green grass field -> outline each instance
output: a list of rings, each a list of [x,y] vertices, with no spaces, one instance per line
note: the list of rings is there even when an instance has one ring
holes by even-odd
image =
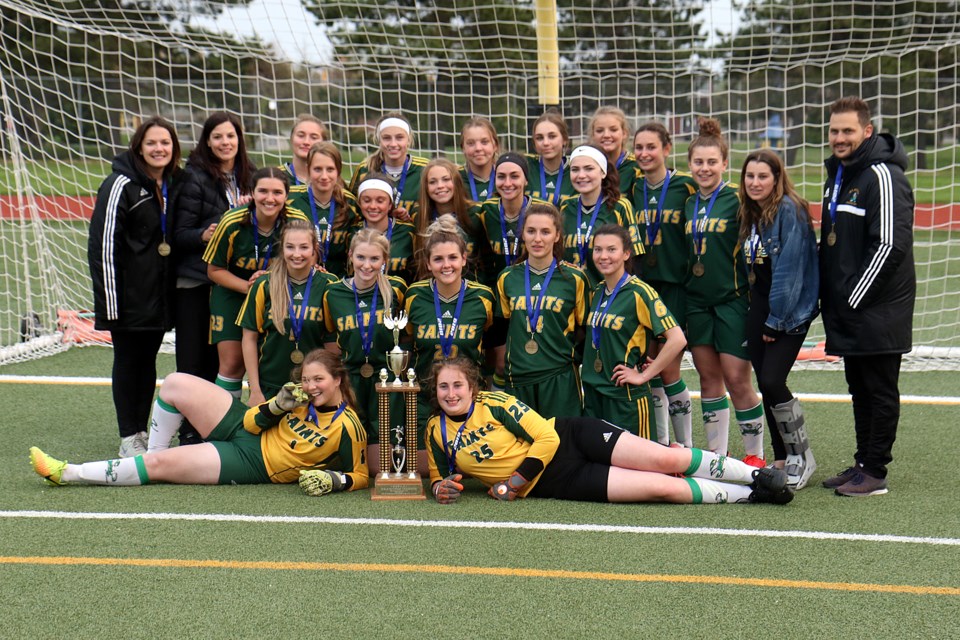
[[[960,605],[960,499],[953,476],[956,406],[923,402],[904,404],[888,496],[845,500],[816,485],[803,490],[788,507],[736,505],[722,506],[598,505],[533,499],[507,504],[493,502],[475,484],[458,505],[371,502],[368,491],[309,499],[293,486],[223,487],[146,486],[141,488],[45,487],[27,463],[27,448],[34,444],[75,462],[114,455],[117,441],[110,391],[107,387],[1,383],[5,413],[0,500],[0,637],[317,637],[395,636],[512,638],[659,635],[695,638],[740,637],[955,637]],[[811,440],[820,465],[814,483],[849,464],[853,437],[848,403],[805,401]],[[0,374],[109,376],[110,350],[89,347],[38,361],[0,367]],[[903,374],[903,394],[956,395],[955,376],[946,372]],[[839,393],[845,388],[837,370],[795,372],[790,381],[796,393]],[[161,376],[172,368],[171,356],[160,357]]]

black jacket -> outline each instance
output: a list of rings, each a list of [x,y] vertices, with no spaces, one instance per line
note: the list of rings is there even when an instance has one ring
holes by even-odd
[[[88,242],[88,262],[93,285],[95,320],[95,328],[102,330],[167,330],[172,328],[173,258],[161,256],[157,249],[163,239],[161,227],[162,203],[157,194],[155,181],[137,170],[129,152],[123,152],[114,158],[111,175],[100,185],[90,223]],[[169,244],[172,219],[167,216],[167,240]],[[168,191],[168,202],[175,198],[175,185],[172,193]]]
[[[230,208],[225,189],[221,182],[204,170],[188,163],[182,175],[174,208],[176,212],[174,232],[174,241],[177,252],[176,275],[208,283],[207,266],[202,259],[206,246],[201,237],[204,230],[211,224],[219,222],[222,214]]]
[[[907,163],[907,156],[901,143],[890,134],[875,134],[863,142],[843,170],[840,193],[837,203],[835,226],[830,221],[830,199],[839,162],[833,155],[826,161],[827,177],[823,204],[820,252],[821,299],[827,353],[838,355],[865,355],[907,353],[912,347],[912,324],[916,287],[913,247],[914,195],[904,173]],[[831,231],[836,231],[836,243],[831,247],[827,240]]]

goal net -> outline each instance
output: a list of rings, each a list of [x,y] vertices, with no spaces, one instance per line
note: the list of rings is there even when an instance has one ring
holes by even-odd
[[[717,116],[732,144],[729,178],[736,180],[745,153],[763,144],[782,150],[792,177],[819,214],[826,146],[826,106],[842,95],[859,94],[870,102],[878,129],[895,133],[907,146],[917,204],[915,233],[918,288],[911,367],[957,368],[960,361],[960,178],[957,167],[958,53],[960,22],[957,2],[773,0],[604,0],[584,3],[571,0],[370,1],[298,0],[161,0],[155,3],[33,0],[0,0],[0,261],[0,364],[106,339],[92,330],[92,297],[86,263],[86,231],[96,189],[141,118],[158,113],[175,123],[186,155],[210,111],[227,109],[241,116],[258,166],[287,159],[289,130],[298,113],[310,112],[324,120],[352,166],[370,151],[371,124],[386,110],[401,109],[416,127],[416,153],[461,158],[457,136],[464,119],[477,114],[492,118],[504,149],[529,150],[529,123],[549,105],[557,105],[567,120],[574,144],[584,138],[587,120],[597,106],[610,104],[624,109],[632,126],[653,118],[664,122],[674,134],[674,165],[686,168],[686,147],[699,115]],[[817,324],[809,336],[813,346],[824,338]]]

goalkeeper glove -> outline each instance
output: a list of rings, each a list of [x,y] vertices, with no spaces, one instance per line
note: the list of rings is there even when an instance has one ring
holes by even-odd
[[[304,470],[300,471],[299,485],[305,494],[317,497],[325,495],[329,493],[343,491],[347,489],[347,477],[342,473],[334,471],[322,470]]]
[[[507,480],[492,485],[488,491],[489,495],[500,501],[512,501],[517,497],[518,493],[528,482],[523,476],[515,471]]]
[[[268,406],[269,411],[275,415],[281,415],[291,411],[298,406],[301,406],[307,403],[309,396],[303,391],[301,386],[289,381],[280,390],[276,396],[269,401]]]
[[[454,473],[433,485],[433,492],[438,503],[443,504],[451,504],[456,502],[459,498],[464,487],[460,482],[462,479],[462,474]]]

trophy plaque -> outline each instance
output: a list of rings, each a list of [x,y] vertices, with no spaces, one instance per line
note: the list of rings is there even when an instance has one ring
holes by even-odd
[[[399,333],[407,324],[407,316],[402,312],[395,318],[389,313],[384,314],[383,324],[393,332],[394,347],[386,353],[387,364],[395,379],[389,383],[387,368],[381,369],[375,389],[378,395],[380,458],[380,470],[376,477],[372,494],[372,500],[421,500],[425,498],[422,482],[417,470],[417,395],[420,389],[413,369],[409,367],[410,353],[399,348]],[[391,425],[391,399],[394,394],[401,394],[404,406],[404,424]],[[406,382],[400,379],[406,371]]]

